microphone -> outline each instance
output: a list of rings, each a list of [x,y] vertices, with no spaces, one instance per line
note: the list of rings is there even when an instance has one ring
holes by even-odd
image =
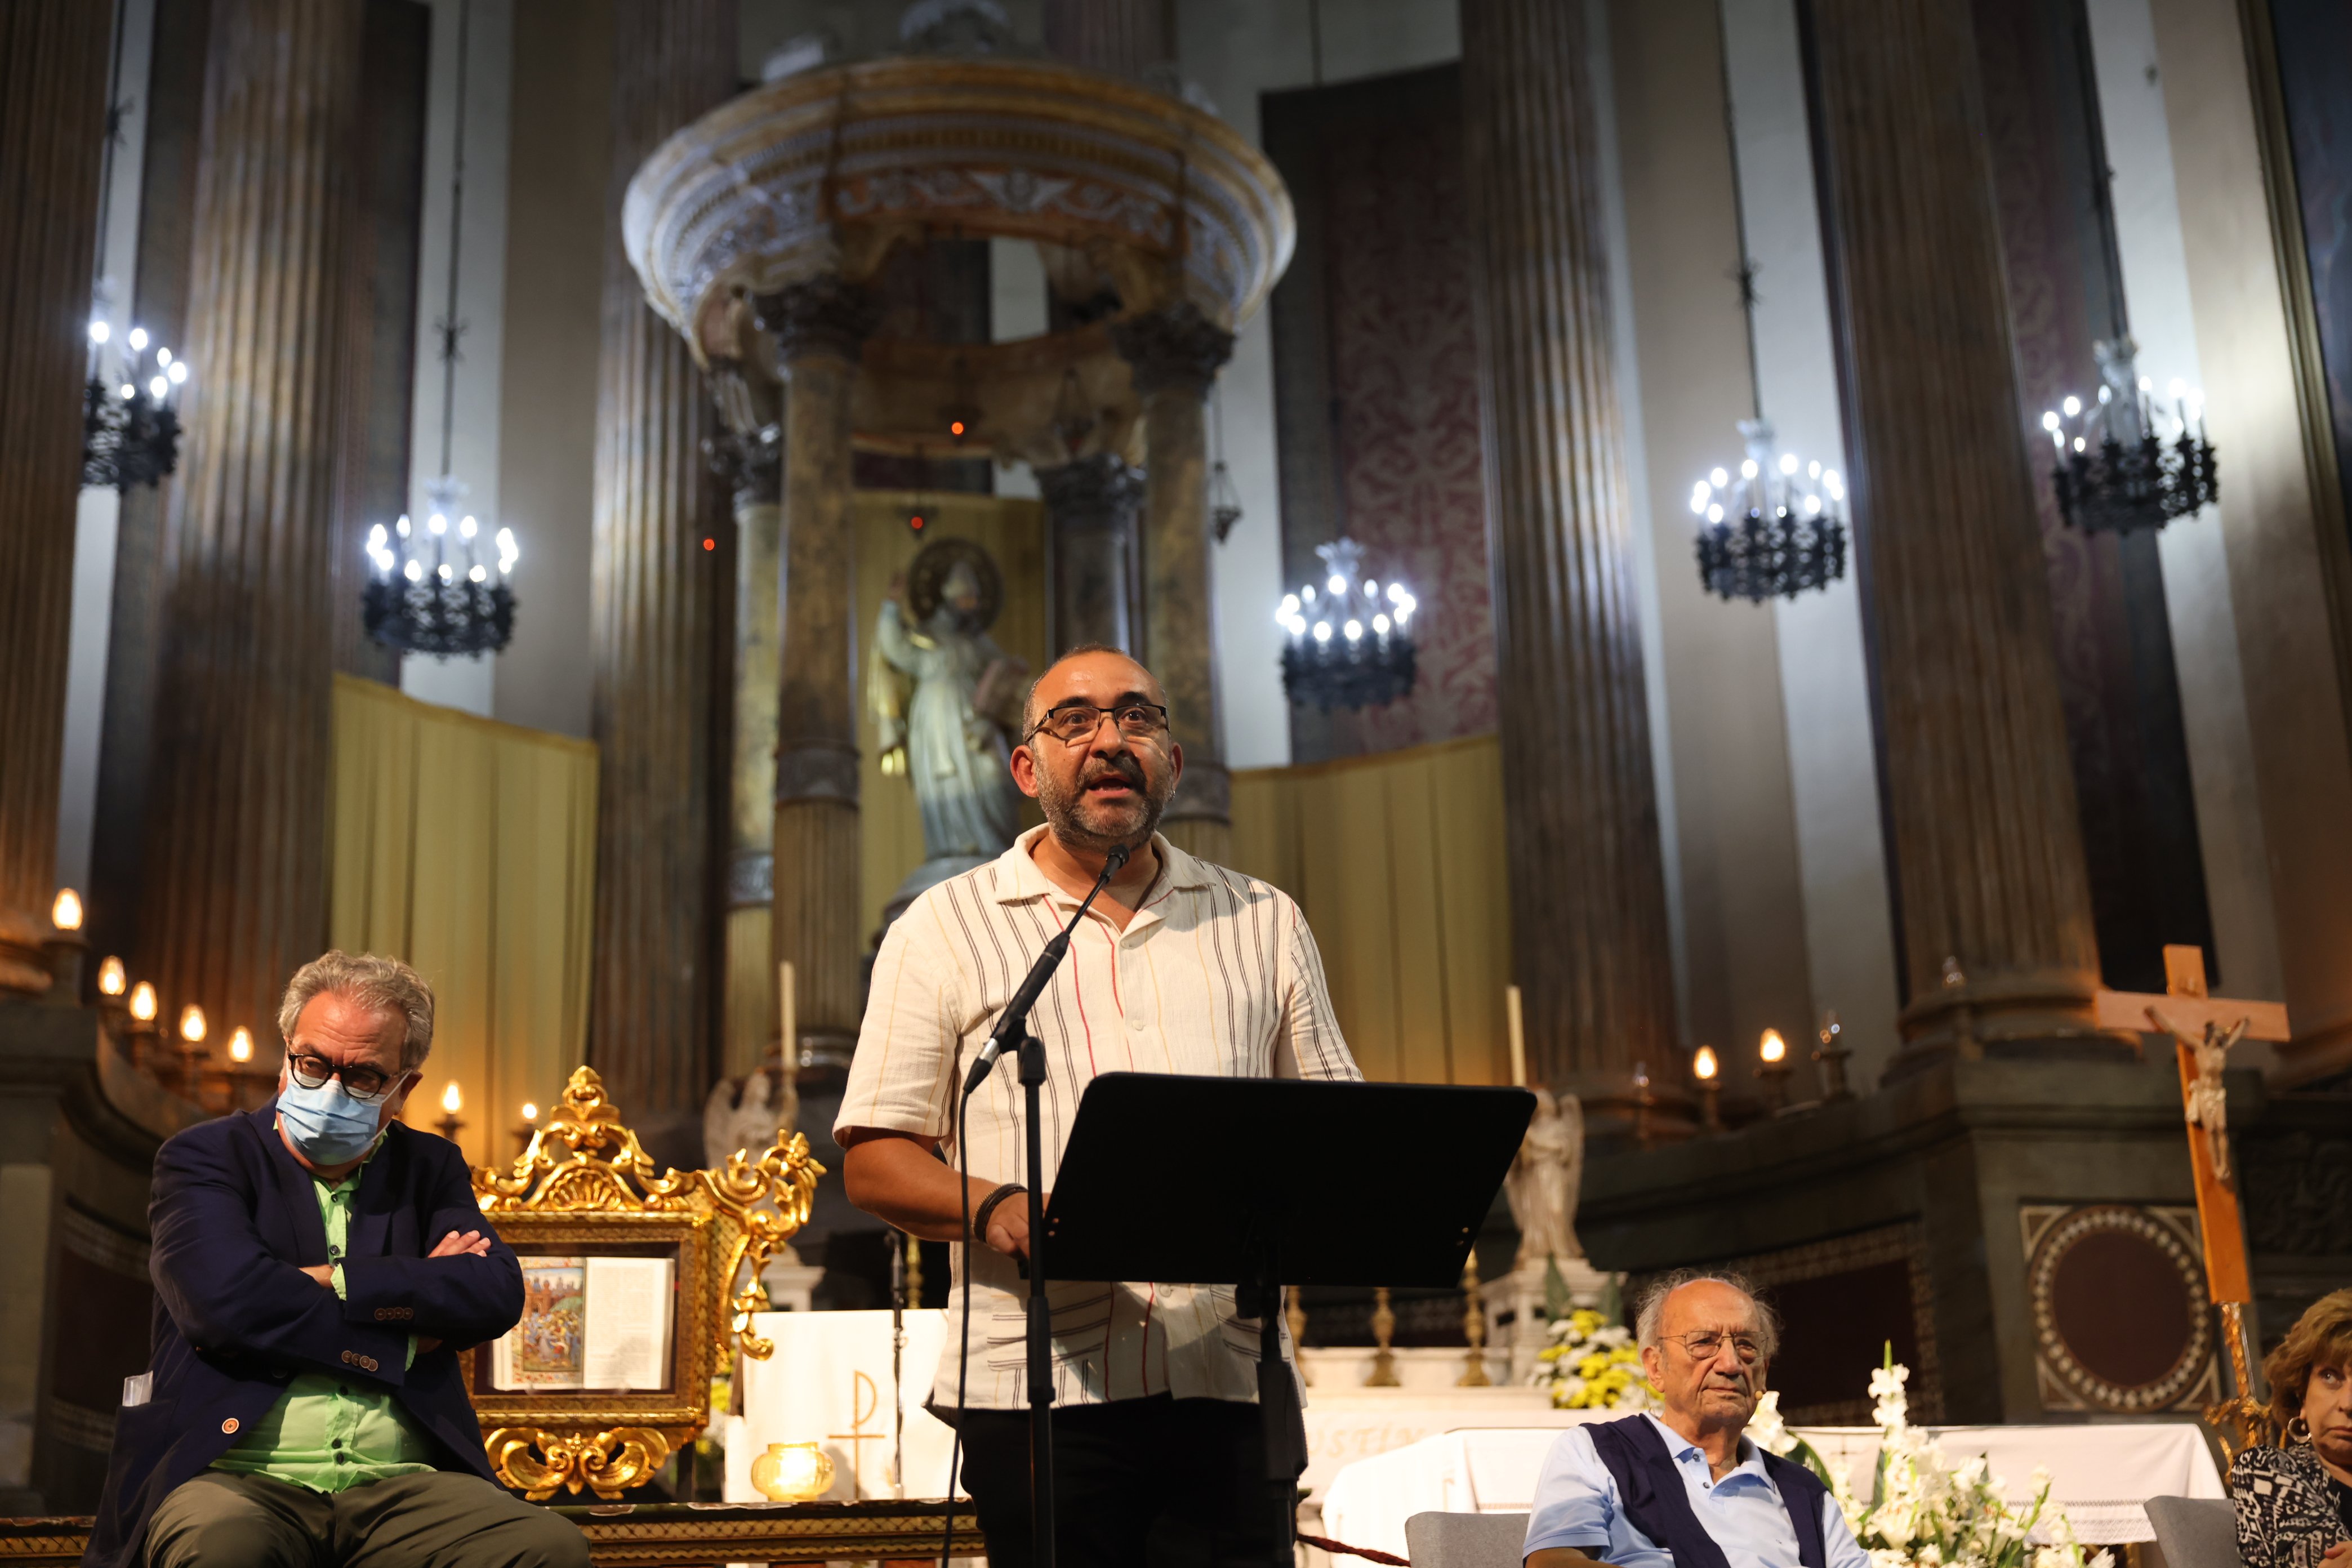
[[[1047,942],[1002,1015],[989,1041],[970,1069],[963,1088],[966,1097],[976,1091],[1007,1047],[1016,1046],[1025,1031],[1028,1015],[1067,952],[1071,936],[1108,882],[1130,860],[1131,849],[1119,844],[1108,851],[1103,870],[1066,926]]]

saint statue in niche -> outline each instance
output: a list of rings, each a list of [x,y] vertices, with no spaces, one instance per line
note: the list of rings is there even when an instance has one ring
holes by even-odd
[[[1582,1249],[1573,1229],[1583,1162],[1584,1131],[1580,1102],[1573,1094],[1556,1097],[1546,1088],[1533,1087],[1538,1105],[1518,1154],[1506,1178],[1506,1195],[1522,1238],[1514,1268],[1542,1270],[1548,1260],[1569,1261],[1583,1258]]]
[[[892,587],[878,615],[868,669],[868,696],[880,733],[882,771],[908,778],[915,791],[923,826],[927,860],[892,899],[899,908],[927,887],[1003,853],[1019,831],[1019,795],[1008,771],[1009,742],[1018,733],[1026,664],[1004,652],[989,634],[1004,598],[1001,570],[983,547],[969,540],[942,538],[927,545]]]

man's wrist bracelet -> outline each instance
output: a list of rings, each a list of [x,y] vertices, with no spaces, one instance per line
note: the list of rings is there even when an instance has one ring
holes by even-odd
[[[1025,1193],[1027,1189],[1022,1184],[1005,1183],[998,1186],[983,1199],[972,1216],[971,1239],[984,1243],[991,1217],[1000,1204],[1013,1194]]]

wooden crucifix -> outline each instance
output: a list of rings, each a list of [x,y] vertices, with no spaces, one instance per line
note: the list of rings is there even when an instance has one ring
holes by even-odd
[[[2230,1049],[2245,1038],[2282,1042],[2290,1038],[2287,1011],[2282,1003],[2214,998],[2208,994],[2201,948],[2192,945],[2167,945],[2164,950],[2168,990],[2165,995],[2099,990],[2095,1002],[2100,1027],[2166,1034],[2175,1039],[2210,1297],[2221,1311],[2237,1397],[2209,1407],[2205,1415],[2230,1451],[2259,1438],[2264,1415],[2253,1394],[2244,1310],[2252,1300],[2251,1281],[2227,1128],[2222,1075]]]

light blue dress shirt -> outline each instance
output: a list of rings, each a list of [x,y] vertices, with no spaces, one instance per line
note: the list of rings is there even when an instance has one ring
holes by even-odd
[[[1523,1555],[1548,1548],[1572,1547],[1619,1568],[1672,1568],[1672,1554],[1627,1521],[1614,1479],[1599,1457],[1588,1427],[1565,1429],[1547,1455],[1536,1488]],[[1702,1449],[1644,1413],[1673,1455],[1694,1513],[1734,1568],[1798,1568],[1800,1558],[1793,1523],[1755,1444],[1742,1437],[1739,1466],[1717,1481]],[[1822,1500],[1824,1559],[1827,1568],[1869,1568],[1869,1557],[1856,1543],[1832,1498]]]

